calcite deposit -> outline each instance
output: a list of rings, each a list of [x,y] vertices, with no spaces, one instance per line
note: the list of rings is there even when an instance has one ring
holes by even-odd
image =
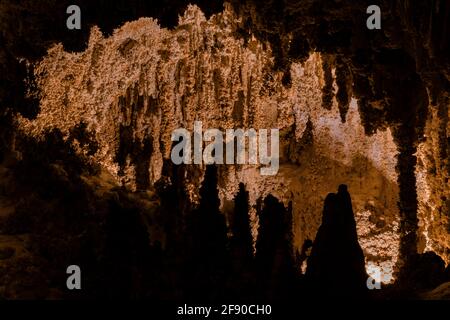
[[[88,15],[84,29],[77,34],[50,28],[50,13],[64,6],[50,0],[38,8],[27,1],[17,5],[9,1],[0,3],[0,26],[6,30],[0,36],[0,123],[0,268],[9,276],[0,281],[0,297],[37,297],[24,289],[36,284],[40,297],[64,297],[60,287],[62,266],[77,259],[91,268],[87,296],[132,296],[177,299],[201,292],[212,299],[221,286],[208,287],[206,278],[225,279],[224,273],[234,281],[229,292],[262,291],[259,284],[272,280],[268,296],[277,295],[277,284],[286,296],[293,297],[297,291],[282,281],[292,284],[290,262],[301,279],[307,268],[307,243],[313,243],[322,222],[325,198],[345,184],[351,197],[359,245],[363,250],[367,275],[394,291],[381,291],[380,297],[419,295],[426,298],[447,295],[450,255],[450,74],[448,28],[450,5],[443,0],[425,4],[406,0],[380,1],[383,29],[370,31],[365,26],[367,0],[354,3],[339,1],[240,1],[195,5],[163,1],[158,12],[132,9],[128,20],[111,10],[111,16],[95,21]],[[204,128],[231,129],[280,129],[280,168],[275,176],[261,176],[259,164],[224,164],[210,167],[194,164],[174,166],[171,160],[172,132],[180,127],[194,132],[194,121],[202,121]],[[247,239],[236,221],[238,213],[248,217],[252,249],[237,246],[238,239]],[[35,24],[11,28],[12,22],[23,16],[31,16]],[[124,273],[123,280],[112,292],[107,285]],[[273,267],[265,269],[264,260],[273,253]],[[41,276],[32,281],[26,274],[27,269]],[[299,285],[301,294],[309,294],[311,287]],[[198,275],[194,265],[207,275]],[[50,266],[48,276],[40,271]],[[97,279],[94,270],[105,275]],[[37,35],[34,42],[26,34]],[[28,12],[36,10],[38,18]],[[202,244],[212,242],[206,250]]]
[[[96,28],[92,29],[87,50],[79,53],[66,52],[61,45],[53,46],[34,69],[40,95],[40,112],[34,120],[18,117],[18,127],[26,134],[38,139],[46,132],[57,127],[66,138],[82,122],[99,147],[89,158],[94,163],[99,163],[122,185],[133,191],[151,186],[160,178],[164,159],[170,159],[171,133],[176,128],[193,129],[194,121],[203,121],[205,128],[279,128],[281,133],[281,165],[279,173],[272,177],[261,176],[258,169],[249,165],[221,165],[219,169],[221,207],[232,202],[241,181],[249,192],[254,240],[258,231],[256,201],[271,194],[293,207],[294,250],[298,252],[306,239],[313,240],[321,221],[322,204],[326,195],[342,183],[346,183],[352,195],[359,235],[370,272],[375,264],[386,269],[386,282],[392,280],[398,257],[399,225],[397,174],[395,170],[397,150],[389,129],[381,130],[370,136],[365,135],[355,98],[351,100],[343,121],[336,99],[332,100],[330,110],[322,106],[324,81],[322,54],[312,53],[305,62],[291,64],[291,85],[282,85],[282,72],[273,72],[273,57],[270,45],[253,38],[247,44],[235,35],[239,20],[228,5],[223,12],[206,19],[199,7],[190,6],[180,20],[177,28],[170,30],[160,27],[155,20],[146,18],[127,23],[107,38]],[[90,146],[75,139],[72,144],[80,155],[88,155]],[[199,180],[188,185],[193,200],[198,198]],[[338,91],[333,70],[333,91]]]

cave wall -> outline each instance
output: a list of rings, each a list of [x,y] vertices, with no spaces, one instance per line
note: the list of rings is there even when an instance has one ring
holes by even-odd
[[[448,188],[448,122],[450,53],[449,27],[450,4],[446,1],[419,2],[406,0],[390,1],[359,1],[355,3],[340,1],[269,1],[262,3],[253,0],[243,1],[232,1],[234,7],[244,18],[241,27],[244,33],[249,30],[272,43],[278,69],[286,71],[292,62],[306,59],[309,51],[313,50],[333,55],[327,62],[328,69],[334,65],[337,69],[337,76],[339,87],[337,94],[340,109],[345,112],[348,99],[353,95],[358,99],[360,113],[366,133],[370,134],[378,128],[390,127],[399,150],[397,167],[400,190],[400,202],[402,243],[401,250],[405,258],[414,256],[418,249],[422,252],[426,238],[423,234],[424,226],[429,223],[422,212],[431,209],[434,216],[439,216],[436,225],[447,226],[447,231],[442,227],[437,227],[433,250],[437,252],[448,262],[447,240],[449,210],[446,204]],[[375,31],[364,28],[366,16],[362,14],[368,6],[375,4],[381,8],[382,26],[380,30]],[[436,174],[434,169],[424,178],[424,162],[437,167]],[[324,88],[330,98],[330,80]],[[430,201],[427,195],[431,187],[433,190]],[[424,157],[424,149],[428,149],[428,155]],[[427,179],[428,189],[422,182]],[[419,185],[416,190],[416,180]]]
[[[258,233],[258,218],[254,207],[258,196],[274,194],[286,204],[293,201],[295,250],[299,250],[305,238],[313,238],[319,224],[322,199],[340,183],[347,183],[354,202],[359,238],[366,257],[366,266],[369,272],[373,263],[385,267],[390,278],[392,268],[418,251],[435,251],[448,263],[449,259],[449,110],[450,74],[448,28],[450,6],[448,1],[417,2],[405,0],[376,2],[382,9],[382,30],[370,31],[365,28],[365,11],[371,0],[352,4],[341,1],[231,1],[224,11],[207,19],[212,13],[221,11],[222,3],[207,6],[201,1],[201,10],[192,6],[183,14],[187,4],[167,4],[166,9],[121,5],[123,16],[109,11],[109,18],[87,17],[88,27],[76,36],[52,25],[64,25],[64,15],[54,14],[66,4],[46,1],[39,5],[26,1],[0,3],[2,30],[0,50],[1,67],[0,110],[0,155],[13,148],[19,158],[24,151],[15,142],[15,131],[38,141],[47,139],[49,129],[58,128],[75,151],[111,174],[115,182],[131,191],[147,189],[162,176],[163,160],[169,157],[171,130],[181,126],[191,129],[195,119],[203,120],[205,128],[257,127],[279,127],[282,132],[282,164],[277,178],[263,178],[253,167],[219,168],[221,205],[230,221],[230,202],[241,180],[250,191],[253,237]],[[195,203],[203,172],[202,168],[193,168],[188,179],[187,192]],[[91,139],[72,139],[81,122]],[[31,23],[10,27],[25,16]],[[159,23],[150,18],[135,20],[144,15],[159,18]],[[175,12],[182,14],[178,26]]]
[[[422,251],[436,251],[448,264],[449,260],[449,228],[450,224],[449,217],[450,208],[449,197],[449,167],[448,144],[448,132],[450,132],[450,128],[448,119],[450,110],[447,102],[442,102],[438,106],[430,104],[430,112],[428,116],[425,128],[425,141],[419,144],[417,153],[418,163],[416,169],[418,200],[419,228],[421,237],[418,249]]]
[[[369,136],[365,133],[356,99],[350,99],[345,114],[333,94],[328,107],[324,102],[328,56],[313,52],[305,62],[293,63],[290,68],[290,85],[283,84],[284,71],[274,71],[274,58],[270,43],[253,37],[247,41],[236,35],[240,20],[229,5],[223,12],[206,19],[199,7],[191,6],[180,19],[178,27],[173,30],[162,28],[154,20],[145,18],[125,24],[107,38],[96,28],[92,29],[87,49],[79,53],[66,52],[61,45],[55,45],[35,67],[34,71],[40,97],[40,112],[34,120],[18,116],[17,123],[20,132],[38,139],[47,131],[57,127],[66,137],[82,122],[99,149],[90,155],[90,144],[75,139],[72,144],[79,154],[88,157],[92,163],[98,163],[122,185],[133,191],[147,189],[160,179],[164,160],[170,158],[172,130],[181,127],[193,129],[194,120],[203,120],[203,128],[279,128],[281,133],[281,167],[277,175],[272,177],[260,176],[258,168],[249,165],[219,166],[219,190],[223,211],[228,212],[240,181],[244,182],[250,198],[252,230],[255,241],[258,231],[257,200],[271,194],[287,204],[293,202],[294,251],[299,251],[305,239],[313,239],[321,221],[322,204],[326,195],[342,183],[347,183],[352,194],[361,245],[365,251],[368,270],[373,263],[386,269],[386,282],[390,281],[397,267],[399,240],[399,222],[396,162],[397,149],[390,129],[381,129]],[[188,177],[187,191],[194,203],[198,198],[198,187],[202,180]],[[336,68],[331,68],[331,90],[337,93]],[[196,176],[202,177],[204,168],[195,165]]]

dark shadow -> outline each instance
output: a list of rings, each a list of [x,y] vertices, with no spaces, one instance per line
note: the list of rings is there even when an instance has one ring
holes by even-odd
[[[255,259],[259,290],[260,298],[272,301],[289,299],[295,296],[296,278],[292,245],[292,208],[291,203],[287,210],[282,203],[276,198],[269,194],[264,200],[264,204],[263,208],[259,213],[259,224],[260,224],[256,246],[256,252]]]
[[[163,291],[171,281],[166,281],[161,245],[157,243],[151,244],[149,232],[143,218],[148,210],[142,207],[135,195],[117,187],[100,194],[96,193],[91,180],[92,176],[97,173],[97,168],[91,166],[87,158],[78,156],[72,145],[72,141],[76,139],[81,145],[87,144],[95,149],[95,145],[89,141],[90,134],[82,123],[71,131],[69,137],[65,140],[62,133],[56,129],[46,133],[42,141],[24,136],[16,136],[16,143],[23,151],[22,156],[11,168],[12,181],[9,185],[7,197],[16,202],[15,212],[0,221],[0,233],[4,236],[29,236],[25,258],[18,263],[13,263],[11,269],[4,272],[14,280],[1,283],[7,287],[5,297],[39,299],[50,298],[65,299],[124,298],[148,298],[157,299],[165,296]],[[66,268],[74,263],[82,268],[83,290],[68,291],[66,287]]]
[[[340,185],[337,194],[329,193],[325,200],[322,221],[322,223],[317,233],[308,262],[306,273],[307,280],[311,287],[311,291],[322,296],[341,298],[343,297],[360,298],[364,297],[367,290],[366,285],[366,281],[368,277],[365,270],[365,262],[363,252],[358,242],[357,236],[356,225],[353,213],[351,199],[346,185]]]
[[[252,259],[253,255],[252,235],[251,234],[249,218],[249,196],[248,191],[246,191],[243,183],[239,183],[239,191],[234,200],[235,204],[234,211],[232,227],[231,247],[238,252],[239,259],[247,261]]]
[[[445,263],[440,256],[433,252],[429,251],[422,254],[415,255],[408,260],[408,264],[404,268],[405,273],[403,274],[402,283],[408,289],[414,292],[421,292],[421,291],[433,289],[439,285],[449,280],[445,274]]]
[[[199,301],[221,301],[224,296],[223,289],[225,285],[229,268],[229,257],[227,233],[227,229],[224,215],[219,211],[220,202],[217,185],[217,166],[207,166],[204,179],[199,192],[200,196],[200,205],[189,214],[187,229],[188,231],[187,248],[189,255],[185,270],[186,292],[185,298]]]
[[[231,297],[235,297],[239,296],[241,300],[251,299],[253,296],[254,281],[253,242],[249,218],[249,195],[245,188],[244,184],[240,183],[238,192],[234,200],[234,212],[231,227],[232,235],[230,239],[230,249],[231,263],[230,278],[227,284],[227,289]]]

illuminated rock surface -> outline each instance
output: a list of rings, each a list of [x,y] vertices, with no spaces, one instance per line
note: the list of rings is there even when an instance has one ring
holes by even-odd
[[[74,179],[87,189],[82,195],[96,189],[92,207],[104,211],[102,197],[116,199],[116,188],[124,193],[118,202],[122,209],[143,208],[151,244],[160,243],[163,248],[169,246],[170,236],[161,225],[157,188],[168,176],[164,171],[170,157],[172,131],[180,126],[192,131],[194,120],[201,120],[206,128],[280,128],[280,170],[276,176],[260,176],[259,168],[250,165],[218,166],[218,192],[221,210],[229,227],[233,220],[234,199],[242,182],[248,192],[251,233],[255,251],[259,228],[258,202],[272,194],[287,208],[292,207],[292,257],[299,253],[306,239],[314,240],[321,222],[324,198],[341,184],[346,184],[352,198],[359,243],[364,253],[367,273],[385,283],[393,283],[404,265],[417,252],[433,251],[448,264],[450,258],[449,211],[449,70],[448,57],[440,54],[449,47],[436,31],[450,7],[442,3],[424,49],[416,47],[425,33],[416,33],[413,20],[385,21],[387,40],[377,34],[372,39],[354,25],[366,17],[350,14],[359,7],[326,7],[333,15],[333,20],[315,18],[311,12],[318,9],[313,0],[297,7],[288,1],[284,10],[271,12],[281,18],[271,20],[266,17],[273,8],[247,2],[227,6],[208,19],[197,6],[189,6],[172,29],[162,27],[153,18],[142,18],[119,25],[112,35],[104,35],[97,26],[91,29],[86,49],[71,53],[61,44],[47,45],[48,52],[34,62],[32,78],[39,107],[30,116],[28,108],[10,114],[6,121],[14,124],[14,134],[4,134],[15,157],[27,159],[27,139],[41,143],[56,141],[66,148],[54,157],[52,148],[48,159],[60,185]],[[186,206],[198,204],[205,168],[194,165],[186,169],[186,180],[179,186],[187,195]],[[0,203],[0,216],[9,217],[15,210],[6,191],[5,202]],[[391,12],[409,14],[409,5],[388,7]],[[290,24],[283,24],[288,13],[303,20]],[[74,163],[93,170],[71,172]],[[396,22],[407,29],[404,34],[398,30]],[[317,19],[323,28],[313,29]],[[22,108],[29,100],[17,102]]]

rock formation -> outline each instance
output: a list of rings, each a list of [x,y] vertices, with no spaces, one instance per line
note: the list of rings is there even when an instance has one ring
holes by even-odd
[[[126,20],[114,16],[97,22],[91,17],[87,18],[92,27],[73,39],[64,31],[45,32],[51,21],[29,27],[39,45],[34,44],[18,30],[1,34],[2,87],[0,93],[1,176],[0,209],[3,233],[15,236],[7,241],[17,243],[0,250],[0,266],[14,267],[23,253],[34,267],[43,268],[48,262],[42,253],[49,240],[62,236],[55,230],[38,233],[40,250],[31,250],[33,257],[24,254],[25,239],[52,220],[52,212],[65,210],[65,204],[78,202],[57,188],[66,188],[84,200],[54,225],[65,230],[80,213],[83,218],[67,236],[66,249],[77,245],[77,236],[105,254],[105,260],[95,261],[79,247],[73,257],[62,258],[58,267],[75,258],[99,270],[131,250],[132,264],[116,268],[94,285],[105,286],[108,278],[123,273],[140,277],[124,280],[117,292],[149,296],[145,284],[169,298],[183,296],[166,288],[171,279],[189,292],[192,284],[183,282],[183,275],[167,273],[157,284],[144,270],[151,264],[154,271],[162,270],[163,263],[188,266],[187,275],[199,277],[195,262],[202,261],[203,272],[221,280],[229,292],[234,292],[227,282],[234,268],[262,269],[260,261],[273,267],[281,260],[269,256],[284,255],[291,263],[307,239],[314,239],[322,222],[322,211],[326,195],[345,183],[351,193],[358,240],[364,255],[367,274],[374,276],[381,270],[380,280],[385,284],[407,283],[412,269],[426,259],[419,254],[432,251],[448,265],[450,258],[449,116],[450,76],[448,29],[449,4],[443,0],[424,5],[406,1],[380,1],[383,17],[383,29],[372,32],[365,27],[367,3],[345,4],[341,1],[259,1],[247,0],[215,5],[175,5],[167,7],[180,14],[178,22],[166,10],[155,10],[144,17],[135,6]],[[252,165],[217,165],[212,179],[206,165],[176,166],[170,163],[171,131],[181,127],[192,131],[196,119],[209,128],[280,128],[280,170],[276,176],[260,176],[259,168]],[[214,242],[225,251],[209,262],[200,258],[213,248],[198,245],[211,237],[208,226],[232,240],[237,230],[235,224],[237,202],[248,215],[254,257],[244,267],[233,265],[233,255],[244,256],[248,250],[245,237],[238,241],[245,247],[227,248],[220,237]],[[289,245],[278,249],[258,242],[270,216],[261,208],[265,205],[292,217],[278,232],[287,235]],[[0,14],[6,24],[30,9],[25,1],[16,7],[9,0],[0,4]],[[30,222],[26,212],[31,206],[47,207],[47,215]],[[7,281],[0,283],[6,297],[25,296]],[[62,274],[45,276],[39,286],[58,282]],[[215,264],[229,266],[218,275],[209,271]],[[175,257],[181,249],[196,256],[194,263],[184,256]],[[212,193],[203,184],[217,185],[217,204]],[[254,285],[253,275],[240,279]],[[188,236],[192,227],[199,239]],[[258,258],[258,248],[263,248],[263,259]],[[294,265],[295,271],[301,275],[301,265]],[[208,288],[208,279],[197,280]],[[106,225],[97,230],[96,221]],[[162,263],[150,263],[159,257]],[[132,260],[142,254],[142,260]]]

